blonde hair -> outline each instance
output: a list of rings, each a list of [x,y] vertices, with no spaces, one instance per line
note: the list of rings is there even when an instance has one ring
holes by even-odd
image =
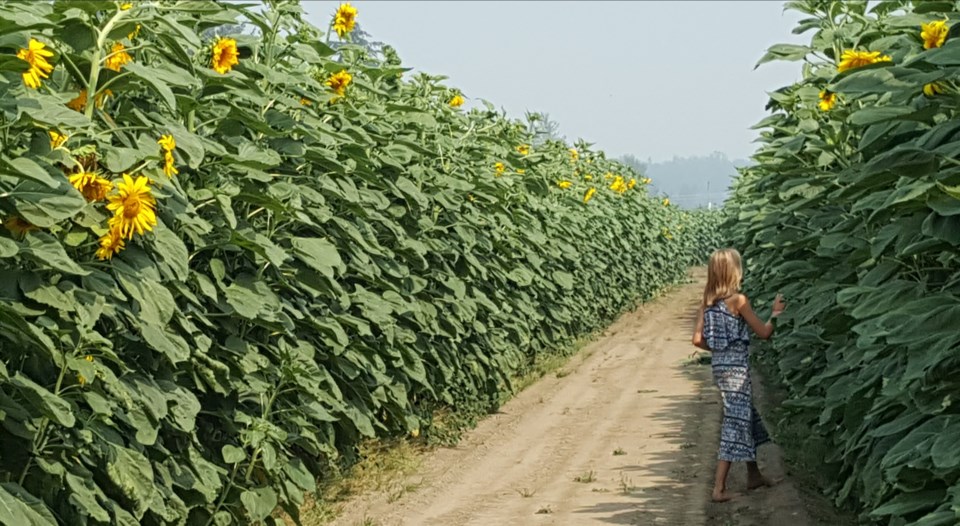
[[[703,294],[703,306],[708,307],[712,305],[718,300],[726,299],[739,291],[742,278],[742,265],[740,252],[732,248],[716,250],[709,258],[707,283]]]

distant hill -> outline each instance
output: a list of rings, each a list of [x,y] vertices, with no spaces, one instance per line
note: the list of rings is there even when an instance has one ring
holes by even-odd
[[[732,180],[737,174],[736,169],[750,163],[744,159],[731,160],[723,153],[715,152],[711,155],[688,157],[676,157],[668,161],[654,163],[641,161],[633,155],[622,156],[621,161],[640,171],[653,180],[651,188],[654,193],[668,196],[673,203],[685,208],[693,208],[722,205],[727,196]]]

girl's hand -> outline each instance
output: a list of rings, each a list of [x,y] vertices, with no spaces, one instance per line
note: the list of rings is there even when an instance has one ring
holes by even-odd
[[[786,306],[783,301],[782,294],[777,294],[773,305],[772,312],[772,316],[775,317],[779,316],[785,310]]]

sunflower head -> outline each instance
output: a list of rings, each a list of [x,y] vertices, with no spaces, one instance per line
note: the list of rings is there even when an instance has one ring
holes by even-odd
[[[133,60],[131,56],[126,51],[124,44],[117,42],[113,44],[110,55],[107,56],[104,63],[106,68],[114,71],[119,72],[123,66]]]
[[[946,87],[943,83],[939,82],[935,82],[923,85],[923,93],[928,97],[933,97],[942,94],[946,92]]]
[[[921,29],[921,37],[924,49],[938,48],[942,46],[947,38],[950,28],[947,24],[947,20],[940,20],[922,24]]]
[[[176,147],[176,142],[173,136],[169,134],[164,134],[166,135],[162,135],[158,142],[162,149],[168,152],[173,151]]]
[[[593,197],[597,191],[596,188],[592,187],[587,190],[587,191],[584,196],[583,201],[585,204],[589,202]]]
[[[49,73],[55,68],[46,60],[55,54],[51,51],[46,49],[46,45],[31,37],[26,48],[21,48],[17,54],[17,58],[21,59],[29,64],[29,68],[21,74],[25,85],[32,89],[36,89],[40,87],[43,79],[49,78]]]
[[[232,70],[233,67],[239,63],[239,55],[236,40],[231,38],[220,37],[215,43],[212,50],[211,66],[218,73],[225,74]]]
[[[837,94],[824,90],[819,92],[819,100],[818,104],[819,108],[823,111],[828,111],[832,109],[835,105],[837,101]]]
[[[627,186],[628,189],[632,189],[636,186],[637,182],[638,181],[634,178],[631,178],[628,183]]]
[[[100,246],[94,255],[101,260],[106,260],[110,259],[125,248],[125,242],[119,230],[115,228],[111,228],[106,234],[99,239]],[[92,357],[88,355],[88,361],[93,361]]]
[[[325,84],[333,90],[336,95],[335,100],[345,95],[347,87],[352,81],[352,75],[345,70],[342,70],[333,74],[326,80]]]
[[[570,188],[572,186],[572,182],[568,180],[562,180],[557,182],[557,184],[559,188],[564,189]]]
[[[3,226],[17,238],[21,238],[29,232],[40,229],[39,228],[25,220],[17,216],[8,216],[4,221]]]
[[[891,56],[883,55],[878,51],[863,51],[851,49],[843,52],[841,59],[838,65],[838,72],[843,72],[849,70],[854,69],[873,64],[892,61]]]
[[[669,198],[664,198],[662,202],[663,206],[665,206],[665,207],[670,205],[670,201]]]
[[[110,230],[117,230],[123,239],[132,239],[134,232],[141,235],[146,231],[152,231],[153,226],[157,224],[155,210],[156,202],[146,177],[138,176],[135,180],[128,174],[123,174],[123,181],[117,185],[117,192],[109,196],[107,208],[115,214],[109,221]]]
[[[93,202],[100,201],[106,198],[107,194],[112,190],[113,186],[112,182],[100,176],[95,172],[81,170],[69,176],[69,181],[84,197],[88,201]]]
[[[64,145],[67,140],[68,140],[69,136],[65,134],[61,134],[54,130],[48,130],[48,134],[50,138],[50,145],[51,149],[55,149],[60,147]]]
[[[448,105],[454,108],[458,108],[464,104],[465,98],[458,94],[451,98]]]
[[[341,39],[348,34],[354,29],[358,12],[356,8],[350,5],[350,3],[345,3],[340,5],[334,17],[333,28]]]
[[[497,162],[494,166],[495,171],[497,177],[501,176],[505,171],[506,167],[504,163],[502,162]]]
[[[521,155],[525,156],[529,154],[530,152],[530,146],[526,144],[522,144],[517,146],[517,150],[520,154]]]
[[[570,148],[569,151],[571,159],[571,161],[576,161],[579,159],[579,155],[578,151],[574,148]]]

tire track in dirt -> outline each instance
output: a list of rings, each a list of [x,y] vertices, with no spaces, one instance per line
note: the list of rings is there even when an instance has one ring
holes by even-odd
[[[797,492],[788,481],[775,488],[756,491],[737,502],[721,505],[709,503],[719,430],[720,408],[708,367],[682,365],[693,349],[688,340],[705,276],[702,269],[696,269],[692,282],[622,317],[564,368],[571,373],[561,378],[551,374],[522,392],[466,435],[457,447],[438,449],[425,458],[419,473],[406,482],[419,488],[391,503],[387,495],[365,495],[347,503],[335,525],[595,525],[623,524],[668,525],[726,524],[735,517],[737,524],[811,524]],[[760,460],[771,476],[784,476],[777,448],[766,446]],[[730,482],[735,490],[745,485],[742,466],[736,466]]]

